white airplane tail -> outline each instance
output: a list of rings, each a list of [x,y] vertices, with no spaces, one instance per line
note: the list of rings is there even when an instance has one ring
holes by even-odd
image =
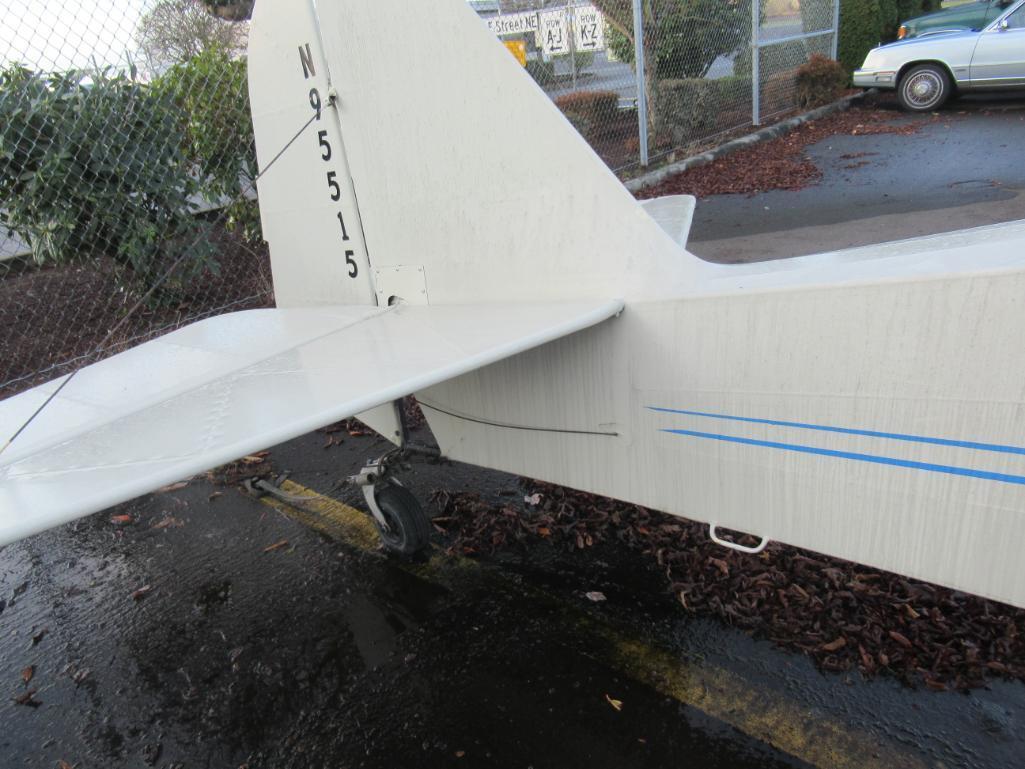
[[[750,533],[1025,606],[1025,574],[1019,550],[1025,531],[1025,222],[851,252],[737,267],[705,264],[681,249],[690,210],[686,202],[639,205],[462,0],[322,0],[315,9],[308,1],[258,0],[251,35],[250,83],[260,165],[260,206],[272,257],[278,308],[212,318],[83,370],[0,457],[0,544],[129,498],[175,479],[358,412],[380,432],[394,438],[395,416],[378,407],[415,391],[444,454],[448,457],[602,494]],[[0,424],[22,424],[57,387],[53,382],[0,403]]]
[[[321,117],[259,185],[265,235],[270,243],[279,305],[367,301],[371,290],[383,304],[395,295],[411,303],[445,304],[651,294],[680,286],[699,266],[629,193],[538,86],[524,72],[465,2],[409,2],[405,0],[352,0],[318,3],[259,0],[255,8],[249,61],[251,97],[261,166],[265,165],[321,105]]]

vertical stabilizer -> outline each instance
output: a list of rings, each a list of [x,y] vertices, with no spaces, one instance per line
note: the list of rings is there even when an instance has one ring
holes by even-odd
[[[249,49],[249,84],[259,165],[262,172],[284,149],[284,153],[259,181],[258,188],[264,236],[270,246],[276,301],[280,308],[328,304],[376,304],[371,272],[336,110],[332,104],[332,84],[311,1],[261,0],[255,6]],[[312,118],[313,122],[300,133],[300,129]]]
[[[701,262],[687,255],[638,203],[463,0],[325,0],[317,6],[327,59],[339,98],[338,110],[375,273],[387,277],[389,270],[421,270],[430,304],[602,296],[645,297],[685,286]]]

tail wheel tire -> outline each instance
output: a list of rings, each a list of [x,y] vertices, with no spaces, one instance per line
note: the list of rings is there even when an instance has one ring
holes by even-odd
[[[903,108],[913,112],[928,112],[940,108],[951,96],[952,88],[949,76],[943,67],[933,64],[921,64],[910,69],[901,78],[898,88],[898,98]]]
[[[388,525],[387,530],[378,526],[381,539],[386,549],[393,553],[404,556],[410,556],[424,549],[428,545],[430,533],[428,519],[416,497],[405,488],[395,485],[387,485],[375,489],[375,500]]]

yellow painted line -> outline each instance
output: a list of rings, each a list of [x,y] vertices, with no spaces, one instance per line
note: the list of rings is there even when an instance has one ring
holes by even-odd
[[[689,662],[665,651],[625,637],[608,627],[598,629],[613,642],[615,661],[625,674],[736,728],[746,734],[821,769],[926,769],[929,765],[917,757],[910,755],[885,739],[822,716],[806,705],[779,692],[755,686],[735,673],[703,663]]]
[[[278,510],[309,527],[363,550],[373,550],[377,548],[380,540],[375,526],[369,515],[339,501],[331,499],[294,482],[287,480],[279,487],[289,495],[309,497],[309,501],[300,506],[290,504],[268,495],[260,497],[259,501]]]
[[[535,600],[557,606],[573,623],[610,643],[615,666],[631,678],[729,725],[747,735],[820,769],[928,769],[928,764],[881,737],[852,728],[844,723],[822,717],[806,704],[781,692],[759,687],[734,672],[702,662],[692,661],[642,642],[543,591],[527,589]],[[311,497],[301,508],[267,496],[259,500],[308,526],[361,550],[376,550],[380,541],[371,517],[353,507],[326,497],[288,480],[281,487],[287,494]],[[480,567],[470,559],[436,555],[426,564],[401,564],[405,569],[428,581],[451,582],[451,571]],[[517,592],[524,593],[524,585],[517,585]]]

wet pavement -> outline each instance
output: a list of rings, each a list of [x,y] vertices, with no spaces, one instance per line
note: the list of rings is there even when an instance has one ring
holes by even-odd
[[[717,195],[698,201],[689,247],[702,258],[727,263],[783,258],[949,231],[1025,218],[1025,91],[998,96],[968,96],[952,102],[938,114],[901,117],[922,127],[915,134],[837,135],[809,147],[807,154],[823,172],[823,180],[800,191],[774,191],[755,196]],[[879,106],[900,115],[894,100],[884,100]]]
[[[967,694],[907,688],[891,679],[819,672],[808,659],[715,622],[686,616],[649,558],[608,544],[572,554],[541,543],[474,560],[447,554],[440,533],[428,558],[404,562],[381,554],[358,493],[337,483],[387,448],[378,438],[345,436],[339,446],[317,432],[271,450],[268,460],[275,472],[289,472],[292,493],[328,495],[297,507],[255,499],[205,476],[0,550],[0,768],[351,767],[822,767],[1016,768],[1025,765],[1025,684],[999,680]],[[915,136],[838,137],[810,149],[827,172],[821,189],[701,202],[695,224],[695,248],[741,260],[789,248],[793,254],[892,238],[947,222],[1022,217],[1017,198],[1025,183],[1020,143],[1024,103],[1007,102],[1000,111],[981,105],[933,119]],[[434,489],[471,490],[515,504],[524,493],[516,478],[457,465],[419,460],[403,478],[422,500]],[[855,169],[841,155],[871,151]],[[955,171],[936,169],[937,147]]]
[[[325,436],[317,433],[271,450],[274,471],[289,471],[292,494],[331,493],[300,509],[200,479],[0,550],[0,680],[6,688],[0,744],[0,767],[167,767],[568,767],[1013,767],[1025,753],[1025,686],[999,681],[968,695],[908,689],[891,680],[821,673],[806,659],[710,621],[689,619],[666,590],[662,575],[636,553],[608,545],[570,554],[542,543],[474,561],[444,553],[436,544],[430,557],[410,562],[382,555],[352,489],[334,489],[338,480],[387,447],[377,438],[351,437],[325,450]],[[515,505],[523,493],[516,478],[457,465],[419,461],[404,477],[422,499],[434,488],[473,489]],[[593,603],[585,595],[596,590],[607,600]],[[25,705],[13,700],[35,691]]]

